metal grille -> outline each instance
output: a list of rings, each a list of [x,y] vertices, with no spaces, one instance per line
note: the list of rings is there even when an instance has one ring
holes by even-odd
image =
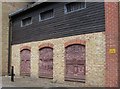
[[[80,9],[85,8],[85,2],[74,2],[66,4],[67,13],[68,12],[70,12],[75,11]]]
[[[45,20],[53,17],[53,9],[40,13],[40,20]]]
[[[32,23],[32,19],[33,18],[29,17],[22,20],[22,26],[26,26],[31,24]]]

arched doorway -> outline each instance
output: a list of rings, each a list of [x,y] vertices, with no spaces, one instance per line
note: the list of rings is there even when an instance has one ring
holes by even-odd
[[[39,59],[40,63],[39,64],[39,77],[49,78],[53,78],[53,48],[49,47],[43,47],[45,48],[41,48],[39,51],[39,57],[40,55]]]
[[[70,45],[65,48],[65,61],[66,65],[65,72],[65,80],[80,81],[85,80],[85,46],[84,45],[76,44],[72,44],[74,45]]]
[[[20,75],[23,76],[30,76],[30,50],[28,49],[23,49],[22,51],[21,49],[20,56],[21,59],[20,64]]]

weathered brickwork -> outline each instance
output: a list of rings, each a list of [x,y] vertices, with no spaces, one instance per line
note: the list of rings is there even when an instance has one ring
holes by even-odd
[[[78,43],[85,44],[86,50],[86,72],[85,83],[76,82],[72,82],[72,83],[77,84],[81,87],[82,86],[87,86],[85,87],[93,86],[95,87],[104,86],[105,82],[105,33],[103,32],[98,32],[100,33],[95,33],[89,34],[79,35],[68,37],[61,38],[55,39],[46,40],[33,42],[26,43],[22,44],[14,45],[12,47],[12,64],[15,68],[15,72],[16,76],[20,76],[20,51],[21,47],[27,46],[31,47],[31,77],[37,77],[38,79],[38,75],[39,53],[39,48],[46,46],[52,46],[53,48],[53,80],[50,81],[61,83],[69,82],[68,81],[64,81],[65,61],[64,56],[65,58],[65,46],[69,45],[70,44],[74,44]],[[70,81],[69,83],[71,83]],[[52,44],[54,45],[51,45]]]
[[[2,75],[8,75],[8,48],[9,34],[9,13],[14,12],[12,11],[16,11],[16,9],[23,7],[29,3],[23,2],[19,3],[21,2],[2,2]]]
[[[118,30],[118,36],[119,34],[118,39],[118,60],[119,58],[118,63],[120,64],[120,32]],[[118,77],[119,81],[118,82],[120,88],[120,66],[120,65],[119,65],[118,64],[119,70],[118,68],[119,73]],[[118,10],[119,14],[119,18],[118,25],[120,22],[120,1],[119,3],[119,12]],[[120,31],[120,24],[119,26],[119,29]]]
[[[39,46],[39,50],[40,49],[44,47],[49,47],[53,48],[53,44],[47,43],[43,43],[45,44],[42,44]]]
[[[106,2],[105,5],[105,27],[106,43],[106,77],[105,75],[106,79],[106,87],[117,87],[118,85],[118,3],[116,2]]]
[[[27,46],[22,46],[20,49],[21,52],[23,49],[27,49],[31,50],[31,47]]]
[[[66,47],[72,44],[81,44],[85,45],[86,41],[77,39],[75,40],[70,40],[70,41],[65,43],[65,47]]]

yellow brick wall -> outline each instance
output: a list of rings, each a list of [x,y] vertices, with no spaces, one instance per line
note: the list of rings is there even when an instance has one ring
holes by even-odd
[[[12,64],[15,68],[15,72],[16,76],[20,76],[20,48],[27,45],[31,47],[31,77],[35,77],[38,78],[38,71],[39,53],[39,45],[46,43],[52,43],[54,45],[53,48],[53,54],[54,52],[53,59],[53,82],[65,83],[67,81],[64,81],[64,71],[65,67],[64,56],[65,49],[64,44],[69,41],[72,40],[76,39],[85,40],[86,42],[86,74],[85,83],[81,83],[75,82],[74,83],[78,84],[80,86],[87,86],[85,87],[92,86],[96,87],[103,86],[104,86],[104,82],[105,80],[104,76],[105,72],[105,37],[104,32],[101,32],[97,33],[88,34],[73,36],[61,38],[55,39],[46,40],[42,41],[30,42],[22,44],[13,45],[12,48]]]
[[[2,23],[0,23],[0,77],[2,74]],[[0,12],[2,12],[2,3],[0,1]],[[2,21],[2,13],[0,13],[0,21]],[[0,83],[1,83],[1,82],[0,81]]]
[[[8,73],[8,42],[9,32],[8,34],[9,26],[9,16],[8,18],[9,13],[10,13],[17,10],[18,9],[23,7],[27,5],[29,3],[21,2],[2,2],[2,75],[7,75]]]

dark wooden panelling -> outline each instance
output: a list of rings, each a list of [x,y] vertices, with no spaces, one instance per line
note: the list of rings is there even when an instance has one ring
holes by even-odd
[[[102,2],[87,2],[86,4],[86,8],[72,13],[66,14],[64,12],[64,8],[65,2],[59,2],[57,3],[50,3],[45,5],[41,7],[40,6],[36,8],[30,9],[30,10],[15,16],[14,16],[12,28],[12,44],[17,44],[26,42],[37,41],[48,39],[57,38],[65,37],[70,36],[84,34],[96,32],[100,32],[105,31],[105,24],[104,7],[104,3]],[[49,20],[39,21],[39,13],[50,9],[54,9],[54,18],[48,19]],[[32,20],[32,24],[24,27],[21,27],[21,22],[22,18],[29,17],[27,16],[32,16],[33,22]]]

